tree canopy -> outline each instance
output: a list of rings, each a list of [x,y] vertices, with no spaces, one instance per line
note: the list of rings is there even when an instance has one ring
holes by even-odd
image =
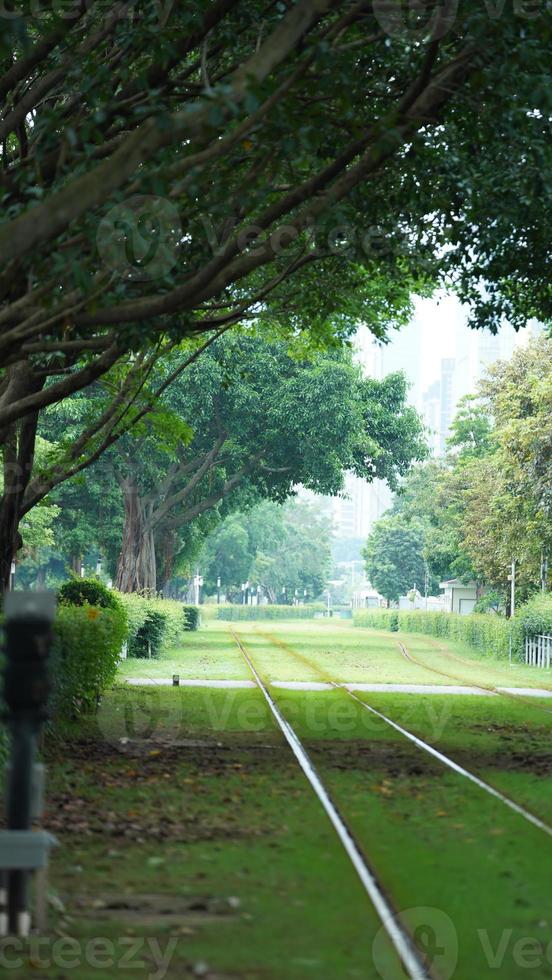
[[[182,559],[188,561],[207,531],[230,511],[250,506],[263,498],[283,503],[300,484],[317,493],[333,494],[341,492],[345,470],[371,480],[379,477],[395,487],[413,461],[423,458],[426,450],[421,423],[415,411],[406,404],[406,380],[398,373],[377,381],[363,378],[348,349],[305,358],[293,357],[285,343],[268,343],[258,338],[236,334],[220,338],[189,368],[184,379],[173,385],[145,418],[101,457],[84,482],[69,482],[53,500],[65,502],[63,522],[75,512],[75,503],[82,508],[82,518],[63,533],[67,543],[84,539],[96,525],[95,541],[106,540],[105,529],[121,528],[121,501],[124,501],[125,515],[117,581],[122,591],[152,589],[173,577]],[[60,450],[57,440],[73,442],[72,424],[78,425],[86,400],[79,394],[46,415],[43,429],[53,443],[53,461]],[[116,488],[113,515],[106,520],[106,508]],[[191,539],[191,527],[201,532]],[[162,376],[152,379],[157,387]]]
[[[367,577],[371,585],[389,601],[398,601],[399,597],[415,587],[422,593],[424,586],[427,566],[424,557],[424,530],[422,525],[406,521],[402,518],[390,516],[379,520],[374,526],[363,549]]]
[[[552,386],[552,340],[542,337],[517,350],[510,360],[497,362],[488,369],[475,395],[462,400],[452,426],[445,460],[429,460],[414,468],[403,480],[389,515],[423,530],[423,554],[432,575],[440,579],[458,577],[464,580],[473,579],[502,596],[505,605],[508,599],[511,562],[517,562],[516,581],[522,595],[529,595],[545,582],[545,559],[552,554]]]
[[[474,306],[474,321],[496,327],[505,313],[517,326],[532,315],[550,316],[550,157],[550,23],[506,7],[497,18],[475,0],[452,12],[416,10],[409,19],[387,4],[345,0],[308,0],[275,4],[257,0],[194,0],[185,4],[118,3],[108,6],[98,0],[76,0],[68,4],[3,10],[0,56],[0,326],[0,440],[4,453],[4,494],[0,509],[1,570],[3,577],[18,543],[18,524],[37,496],[28,493],[39,412],[116,371],[118,382],[98,422],[80,432],[65,470],[85,465],[91,440],[102,434],[97,454],[111,441],[157,359],[181,344],[246,321],[290,338],[307,331],[313,344],[326,345],[363,319],[378,336],[406,317],[411,293],[446,279]]]

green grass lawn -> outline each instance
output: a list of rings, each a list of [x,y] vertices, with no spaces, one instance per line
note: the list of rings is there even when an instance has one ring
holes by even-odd
[[[57,961],[47,968],[28,958],[10,973],[17,980],[31,975],[56,980],[126,977],[282,980],[361,978],[365,980],[402,980],[404,974],[330,825],[284,741],[259,691],[204,688],[130,687],[123,682],[130,676],[247,679],[249,672],[227,626],[213,621],[159,661],[129,661],[121,668],[120,683],[104,700],[97,717],[48,742],[47,825],[62,842],[53,859],[51,883],[61,903],[52,914],[52,943],[71,936],[81,950],[98,936],[107,940],[112,965],[91,965],[86,956],[75,973]],[[320,773],[394,903],[405,915],[440,976],[453,980],[519,979],[528,973],[539,980],[552,978],[552,965],[546,951],[552,937],[548,836],[419,750],[341,691],[287,691],[272,687],[272,694],[312,755]],[[370,692],[361,698],[435,745],[545,819],[552,822],[550,739],[552,714],[544,705],[507,698]],[[320,679],[318,671],[293,657],[294,648],[337,679],[428,683],[428,671],[403,661],[394,634],[376,634],[341,623],[238,623],[238,632],[265,679]],[[443,654],[417,636],[415,656],[432,661]],[[131,942],[141,944],[140,969],[121,961]]]
[[[346,620],[240,623],[234,624],[235,633],[246,637],[268,680],[319,680],[318,671],[285,654],[285,650],[271,643],[271,636],[314,661],[315,666],[329,672],[336,681],[448,685],[458,683],[492,686],[552,687],[552,679],[546,671],[519,665],[512,667],[506,662],[479,655],[466,645],[413,634],[382,632],[352,627]],[[248,679],[250,675],[226,623],[209,620],[201,631],[188,634],[179,648],[168,651],[158,660],[128,660],[120,668],[120,678],[169,679],[175,672],[185,679]],[[410,663],[400,654],[399,639],[425,667]],[[450,653],[461,660],[449,658]]]

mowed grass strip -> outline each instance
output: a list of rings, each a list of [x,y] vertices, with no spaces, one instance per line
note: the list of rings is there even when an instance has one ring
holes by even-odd
[[[405,728],[436,747],[547,822],[552,824],[552,794],[549,789],[552,773],[552,705],[545,699],[523,699],[512,696],[466,697],[453,695],[395,694],[371,692],[357,694],[360,698]],[[263,643],[273,644],[272,655],[265,657],[265,646],[260,646],[259,664],[271,663],[280,656],[285,665],[294,660],[319,681],[322,676],[338,681],[342,663],[334,667],[328,658],[317,657],[297,633],[293,634],[289,629],[262,635]],[[332,711],[341,713],[340,732],[347,732],[347,718],[355,718],[354,702],[350,699],[335,702]],[[364,728],[374,740],[381,737],[382,729],[379,720],[364,710]],[[294,656],[295,652],[311,660],[311,667]],[[316,702],[312,701],[309,708],[310,716],[314,715]],[[247,637],[252,651],[257,638]],[[381,657],[389,664],[389,652],[385,651]],[[485,668],[479,667],[480,676]]]
[[[163,653],[158,659],[141,659],[131,658],[121,663],[119,673],[120,680],[133,677],[157,680],[162,679],[170,679],[174,673],[179,673],[182,679],[225,680],[240,680],[249,679],[250,675],[242,656],[231,635],[226,624],[209,620],[200,630],[187,633],[179,646]]]
[[[369,683],[411,683],[447,684],[445,678],[441,681],[428,671],[406,661],[401,654],[393,633],[372,635],[367,631],[359,636],[360,631],[350,627],[312,624],[310,629],[297,629],[294,624],[257,624],[252,628],[240,623],[236,632],[246,642],[268,681],[282,680],[321,681],[319,671],[325,672],[338,682],[357,681]],[[298,653],[311,661],[310,665],[296,658],[293,653]]]

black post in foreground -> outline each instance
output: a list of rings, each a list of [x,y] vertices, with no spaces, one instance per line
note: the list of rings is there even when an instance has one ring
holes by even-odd
[[[33,819],[40,807],[36,800],[39,767],[35,766],[37,737],[45,720],[49,692],[48,661],[52,638],[52,627],[55,611],[55,597],[53,593],[13,592],[4,596],[6,658],[3,693],[6,710],[4,716],[11,734],[11,757],[7,769],[6,813],[8,830],[0,835],[1,882],[5,905],[3,931],[16,936],[27,936],[30,927],[29,884],[31,871],[43,866],[47,860],[48,836],[30,833]]]

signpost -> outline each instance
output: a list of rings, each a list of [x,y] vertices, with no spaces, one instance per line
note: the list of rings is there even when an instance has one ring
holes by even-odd
[[[0,832],[0,934],[27,936],[31,925],[29,886],[31,873],[47,867],[49,849],[56,843],[51,834],[32,832],[32,821],[41,815],[42,806],[43,767],[35,762],[37,739],[46,717],[49,690],[48,661],[52,637],[52,627],[55,611],[55,597],[53,593],[39,592],[9,592],[4,597],[6,663],[4,673],[3,696],[5,704],[4,716],[11,736],[11,756],[6,771],[6,831]]]

